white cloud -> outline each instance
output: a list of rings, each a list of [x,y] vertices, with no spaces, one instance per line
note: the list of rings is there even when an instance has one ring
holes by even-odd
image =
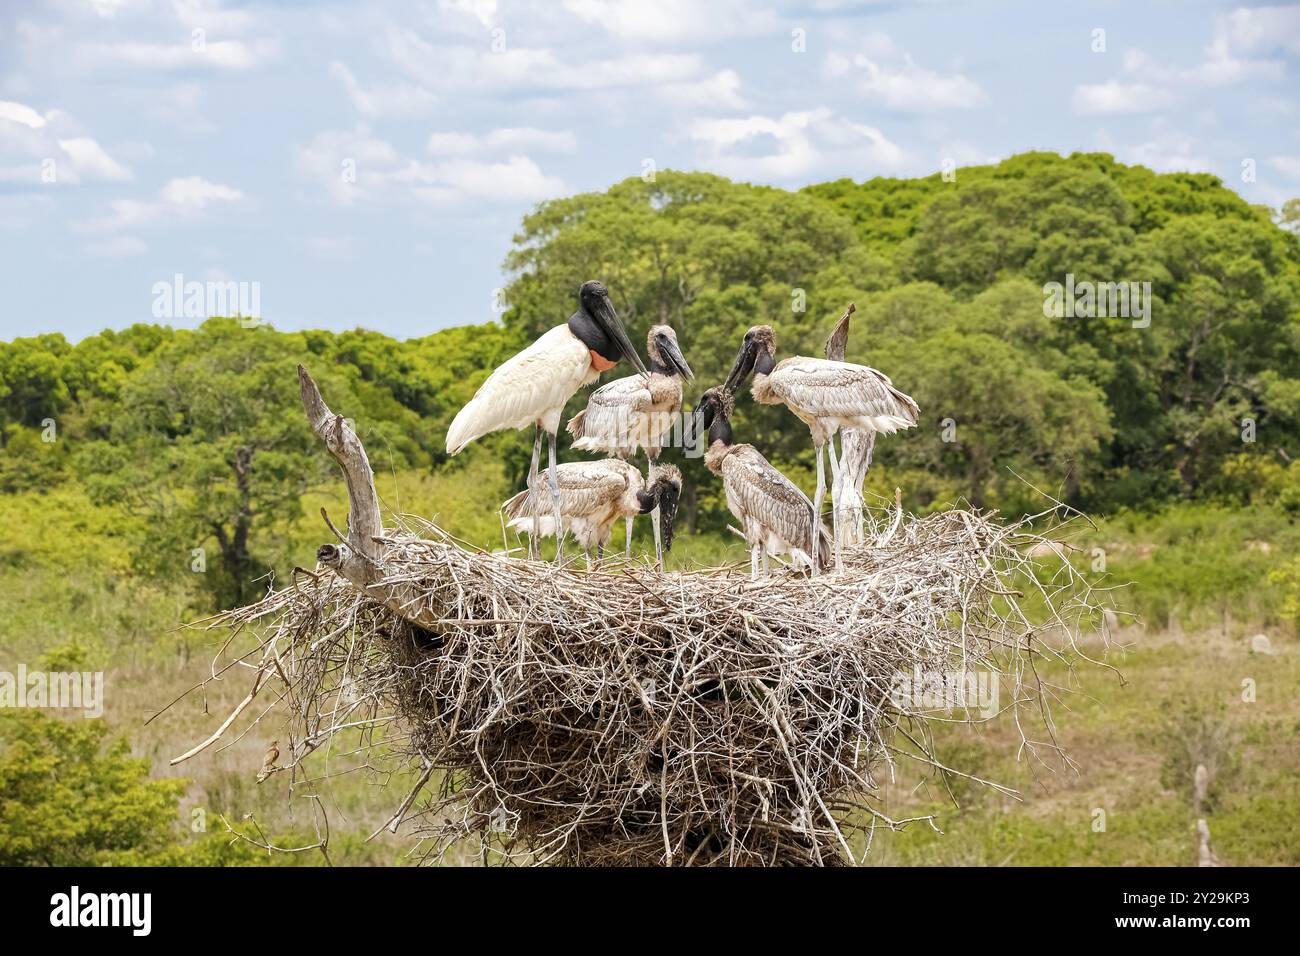
[[[1210,42],[1204,49],[1202,60],[1193,66],[1179,66],[1162,62],[1137,49],[1125,50],[1122,71],[1136,82],[1126,89],[1141,91],[1148,102],[1160,102],[1155,108],[1162,108],[1174,100],[1173,91],[1224,87],[1254,80],[1279,81],[1285,77],[1286,65],[1282,60],[1266,58],[1275,53],[1300,54],[1300,7],[1238,8],[1229,14],[1216,17]],[[1076,87],[1076,107],[1079,99],[1079,90],[1090,88]]]
[[[705,107],[713,109],[746,109],[749,104],[740,93],[741,79],[734,70],[724,69],[709,77],[686,82],[664,84],[658,90],[660,97],[673,104],[684,107]]]
[[[1157,172],[1212,172],[1212,164],[1208,157],[1196,151],[1196,141],[1191,137],[1178,131],[1158,128],[1149,141],[1118,150],[1119,158],[1124,162],[1146,166]]]
[[[254,18],[246,10],[222,8],[220,4],[203,0],[172,0],[171,7],[176,17],[182,24],[191,29],[202,29],[209,34],[214,32],[227,33],[237,33],[251,28],[254,24]]]
[[[169,206],[186,208],[201,209],[213,201],[233,201],[242,198],[242,194],[237,189],[205,180],[198,176],[171,179],[160,191],[160,199]]]
[[[828,56],[825,71],[829,77],[846,77],[855,81],[854,88],[871,102],[893,111],[908,113],[925,113],[973,108],[985,102],[986,97],[980,85],[960,72],[940,72],[919,66],[908,52],[898,50],[888,35],[876,33],[866,37],[862,51],[851,56],[835,53]]]
[[[78,48],[78,61],[92,67],[119,66],[140,70],[169,72],[190,69],[209,69],[239,71],[252,69],[279,55],[278,39],[264,38],[250,43],[240,40],[204,40],[201,44],[195,41],[179,44],[168,44],[137,42],[103,42],[83,44]]]
[[[73,231],[85,234],[113,233],[135,228],[179,221],[194,221],[201,212],[214,203],[234,202],[243,198],[242,193],[235,188],[211,182],[197,176],[172,179],[165,184],[154,199],[142,200],[126,198],[112,200],[109,204],[110,214],[104,217],[73,223]]]
[[[499,150],[540,150],[548,152],[569,153],[576,151],[577,143],[574,133],[567,131],[552,131],[529,127],[495,129],[483,135],[458,132],[432,133],[428,141],[427,148],[430,153],[436,155],[466,155],[479,152]]]
[[[520,91],[534,94],[633,87],[647,88],[697,77],[701,71],[700,57],[689,54],[633,54],[616,57],[560,57],[550,49],[507,46],[502,52],[492,52],[488,46],[434,46],[411,29],[390,29],[384,41],[386,53],[393,63],[415,81],[436,92],[455,91],[479,95],[492,92]]]
[[[317,134],[306,147],[295,147],[295,167],[305,178],[325,187],[331,198],[340,205],[347,206],[365,198],[402,164],[403,160],[394,147],[385,141],[373,137],[367,127],[362,126],[350,131],[327,131]]]
[[[421,199],[438,204],[477,200],[504,202],[534,202],[562,195],[567,188],[560,178],[545,175],[533,160],[525,156],[512,156],[504,162],[480,162],[468,160],[454,160],[427,167],[428,185],[419,186],[414,191]]]
[[[0,121],[6,121],[21,124],[33,129],[38,129],[46,126],[46,120],[32,108],[20,103],[9,101],[0,101]]]
[[[1124,83],[1112,80],[1101,84],[1082,84],[1075,87],[1072,101],[1075,112],[1084,115],[1141,113],[1157,111],[1172,104],[1174,98],[1166,91],[1139,83]]]
[[[114,182],[127,181],[133,178],[131,170],[112,156],[93,138],[78,134],[70,116],[54,108],[43,115],[33,108],[18,102],[0,101],[0,181],[48,188],[52,184],[72,185],[91,181]]]
[[[598,25],[615,38],[635,43],[692,41],[697,42],[716,41],[743,35],[770,33],[778,26],[779,20],[773,10],[737,0],[713,0],[705,4],[690,0],[564,0],[563,7],[583,23]]]
[[[1300,55],[1300,6],[1273,6],[1269,7],[1241,8],[1217,19],[1214,45],[1222,48],[1225,52],[1247,55],[1280,51]]]
[[[698,119],[691,126],[690,137],[705,146],[709,166],[726,175],[742,179],[763,181],[803,179],[831,166],[864,177],[898,169],[906,159],[902,149],[887,139],[878,129],[846,120],[824,107],[815,110],[785,113],[777,119],[757,114],[746,118]]]
[[[363,88],[345,64],[334,60],[329,67],[329,73],[342,84],[354,108],[362,115],[368,118],[404,118],[426,115],[432,108],[437,100],[431,93],[421,87],[408,84],[376,85],[367,90]]]
[[[498,6],[496,0],[439,0],[439,9],[443,14],[454,13],[465,15],[477,21],[480,26],[490,29],[496,26],[498,22],[497,14]]]
[[[1267,165],[1281,173],[1286,177],[1293,180],[1300,181],[1300,156],[1285,156],[1279,155],[1270,157],[1266,161]]]
[[[398,201],[408,196],[443,205],[464,201],[515,202],[536,201],[562,194],[567,189],[561,178],[545,175],[535,161],[525,155],[513,154],[503,161],[481,161],[464,156],[488,148],[509,148],[512,142],[534,140],[542,133],[553,144],[565,145],[564,135],[529,129],[500,130],[480,138],[469,134],[435,134],[429,145],[435,155],[457,154],[445,160],[430,162],[405,157],[388,142],[376,138],[363,126],[351,131],[329,131],[318,134],[308,146],[297,148],[296,164],[302,175],[322,186],[336,203],[346,206],[362,201]]]
[[[109,156],[95,140],[87,137],[77,137],[57,140],[60,148],[70,160],[72,168],[77,177],[106,181],[127,181],[133,178],[131,171]]]
[[[142,8],[147,5],[147,0],[89,0],[89,6],[101,18],[110,19],[115,17],[119,14],[132,8]]]

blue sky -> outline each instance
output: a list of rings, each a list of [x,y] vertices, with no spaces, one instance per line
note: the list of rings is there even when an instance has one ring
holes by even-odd
[[[258,282],[262,315],[279,328],[364,326],[404,337],[491,318],[503,260],[522,214],[544,199],[608,186],[647,167],[697,169],[790,188],[832,178],[923,174],[1032,149],[1105,151],[1159,170],[1211,170],[1252,201],[1276,205],[1300,192],[1300,7],[1186,2],[972,3],[817,0],[810,4],[599,0],[308,3],[195,0],[5,0],[0,15],[0,273],[5,301],[0,339],[58,330],[73,338],[154,318],[156,282]]]

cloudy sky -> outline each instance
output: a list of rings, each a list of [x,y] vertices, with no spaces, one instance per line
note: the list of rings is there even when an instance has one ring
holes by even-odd
[[[58,330],[73,338],[154,318],[155,283],[172,280],[257,283],[262,314],[277,327],[376,328],[402,337],[491,318],[503,260],[522,213],[546,198],[605,187],[650,168],[696,169],[788,187],[834,178],[929,174],[949,163],[981,163],[1027,149],[1103,150],[1159,170],[1211,170],[1252,201],[1275,205],[1300,193],[1300,7],[1188,2],[943,2],[655,0],[442,0],[367,3],[210,0],[4,0],[0,7],[0,339]]]

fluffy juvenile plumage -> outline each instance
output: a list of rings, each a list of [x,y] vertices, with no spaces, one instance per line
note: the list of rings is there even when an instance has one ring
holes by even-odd
[[[733,443],[729,422],[734,400],[725,387],[708,390],[701,399],[702,423],[709,428],[709,446],[705,456],[705,466],[722,478],[729,510],[742,523],[742,531],[751,550],[753,569],[756,575],[760,561],[765,565],[767,555],[790,554],[793,563],[817,571],[828,567],[832,559],[832,542],[824,526],[814,518],[813,505],[806,495],[777,469],[753,445]]]
[[[826,486],[822,450],[829,444],[834,487],[843,486],[833,440],[839,430],[890,434],[916,425],[920,409],[912,398],[894,387],[888,376],[872,368],[836,360],[797,356],[775,362],[776,340],[771,326],[756,326],[747,331],[725,387],[735,390],[751,372],[755,375],[751,391],[754,400],[763,404],[783,404],[809,427],[816,453],[818,482],[812,505],[820,516]],[[836,564],[840,563],[837,499],[832,495],[832,513],[836,520]],[[872,449],[855,438],[860,451],[869,456]]]
[[[601,549],[608,543],[614,522],[620,518],[630,518],[647,513],[657,505],[661,507],[665,521],[667,547],[671,547],[672,522],[682,481],[680,471],[671,465],[656,469],[651,487],[647,488],[639,470],[631,463],[617,459],[559,464],[555,471],[559,492],[559,511],[566,528],[584,550]],[[540,474],[534,486],[518,493],[503,504],[502,508],[509,521],[509,527],[536,538],[555,534],[555,519],[551,511],[552,499],[548,488],[550,469]]]
[[[650,460],[656,458],[681,409],[683,380],[693,375],[679,348],[675,332],[667,325],[658,325],[651,328],[647,337],[647,350],[650,360],[650,376],[633,375],[614,380],[593,392],[585,409],[570,419],[566,427],[574,439],[574,448],[628,458],[644,447]]]

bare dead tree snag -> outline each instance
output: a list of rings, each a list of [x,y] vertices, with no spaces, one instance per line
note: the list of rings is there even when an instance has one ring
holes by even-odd
[[[442,608],[425,594],[405,584],[384,582],[382,564],[387,551],[380,507],[372,470],[364,446],[347,420],[331,411],[306,368],[299,364],[298,373],[302,400],[309,424],[342,470],[348,491],[349,503],[347,542],[322,545],[317,552],[318,561],[413,625],[437,633],[441,632]]]
[[[841,452],[839,473],[833,478],[831,498],[837,511],[843,546],[856,546],[863,543],[864,499],[861,491],[872,460],[875,437],[874,431],[864,431],[848,428],[841,430]],[[850,302],[825,344],[826,359],[845,362],[850,320],[855,311],[855,304]]]

